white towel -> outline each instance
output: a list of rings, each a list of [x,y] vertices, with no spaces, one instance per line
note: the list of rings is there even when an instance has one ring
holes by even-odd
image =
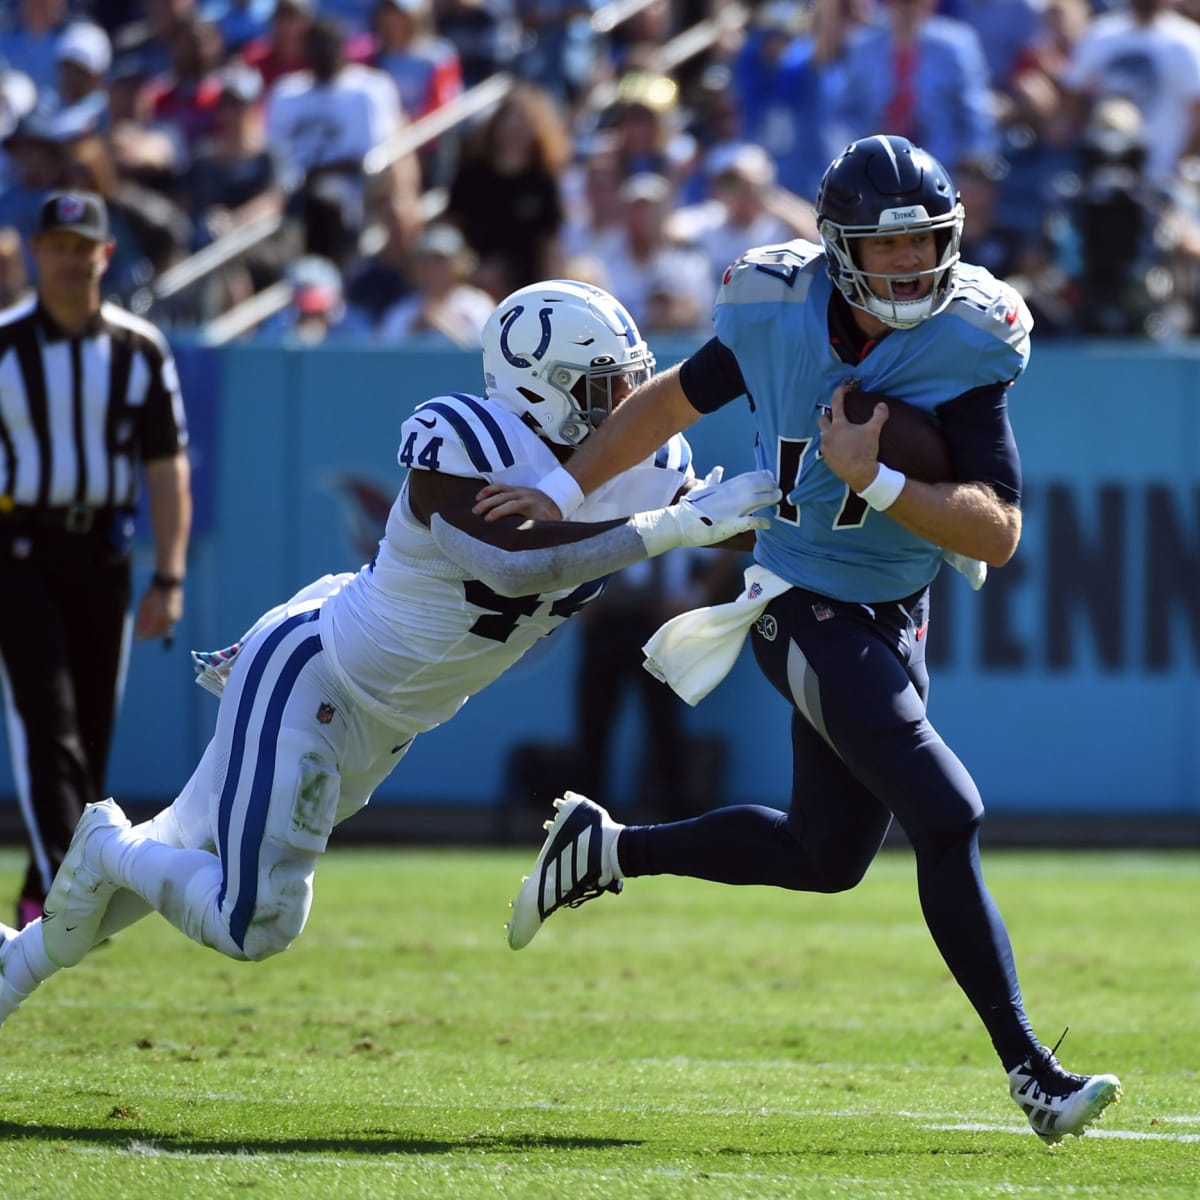
[[[792,586],[763,566],[755,564],[744,572],[745,589],[735,601],[682,613],[661,626],[642,648],[646,658],[643,667],[657,678],[665,682],[690,705],[695,705],[714,688],[732,669],[750,628],[761,615],[770,601]]]

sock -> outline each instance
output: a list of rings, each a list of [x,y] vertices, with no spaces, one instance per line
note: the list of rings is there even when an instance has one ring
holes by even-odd
[[[621,880],[625,878],[620,866],[618,848],[621,835],[624,829],[622,825],[619,832],[610,839],[606,861],[606,867],[613,880]]]
[[[60,969],[50,960],[45,951],[41,918],[28,925],[7,943],[4,962],[3,976],[5,982],[23,1001],[43,982]]]
[[[244,959],[244,952],[233,940],[220,916],[218,900],[224,879],[223,867],[217,856],[209,851],[178,848],[122,831],[98,837],[95,852],[105,877],[133,892],[192,940],[234,958]]]

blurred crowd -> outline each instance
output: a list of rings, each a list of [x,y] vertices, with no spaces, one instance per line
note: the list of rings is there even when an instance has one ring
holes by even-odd
[[[527,282],[551,276],[587,279],[619,295],[647,334],[705,332],[723,269],[748,246],[817,235],[811,205],[823,169],[849,139],[878,131],[904,134],[927,148],[952,171],[967,209],[963,256],[1012,281],[1034,309],[1040,335],[1184,338],[1200,330],[1200,0],[659,0],[603,6],[596,0],[5,0],[0,22],[0,304],[15,302],[30,284],[25,236],[47,188],[90,187],[108,199],[117,248],[105,285],[109,295],[171,327],[200,326],[254,307],[255,297],[283,295],[239,327],[316,341],[335,337],[474,346],[494,301]],[[497,103],[433,136],[417,136],[442,109],[500,72],[513,81]],[[241,248],[212,271],[187,272],[196,253],[235,240]]]

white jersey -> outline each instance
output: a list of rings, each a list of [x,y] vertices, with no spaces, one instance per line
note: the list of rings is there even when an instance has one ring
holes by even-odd
[[[604,580],[540,595],[515,598],[501,597],[441,554],[429,531],[409,510],[407,482],[394,503],[376,557],[324,603],[320,619],[321,642],[350,698],[402,733],[412,737],[449,719],[474,694],[500,676],[530,648],[601,591]],[[559,464],[548,446],[513,413],[477,396],[454,392],[423,403],[403,423],[399,462],[410,469],[531,487]],[[572,520],[596,522],[669,505],[693,474],[690,446],[677,434],[655,454],[590,494]]]

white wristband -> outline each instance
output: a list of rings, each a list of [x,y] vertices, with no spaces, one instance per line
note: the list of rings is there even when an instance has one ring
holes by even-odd
[[[857,493],[870,507],[878,511],[883,511],[889,508],[899,496],[908,480],[904,474],[879,462],[876,475],[869,485]]]
[[[563,520],[567,519],[583,504],[585,496],[577,481],[561,464],[534,485],[558,506]]]

